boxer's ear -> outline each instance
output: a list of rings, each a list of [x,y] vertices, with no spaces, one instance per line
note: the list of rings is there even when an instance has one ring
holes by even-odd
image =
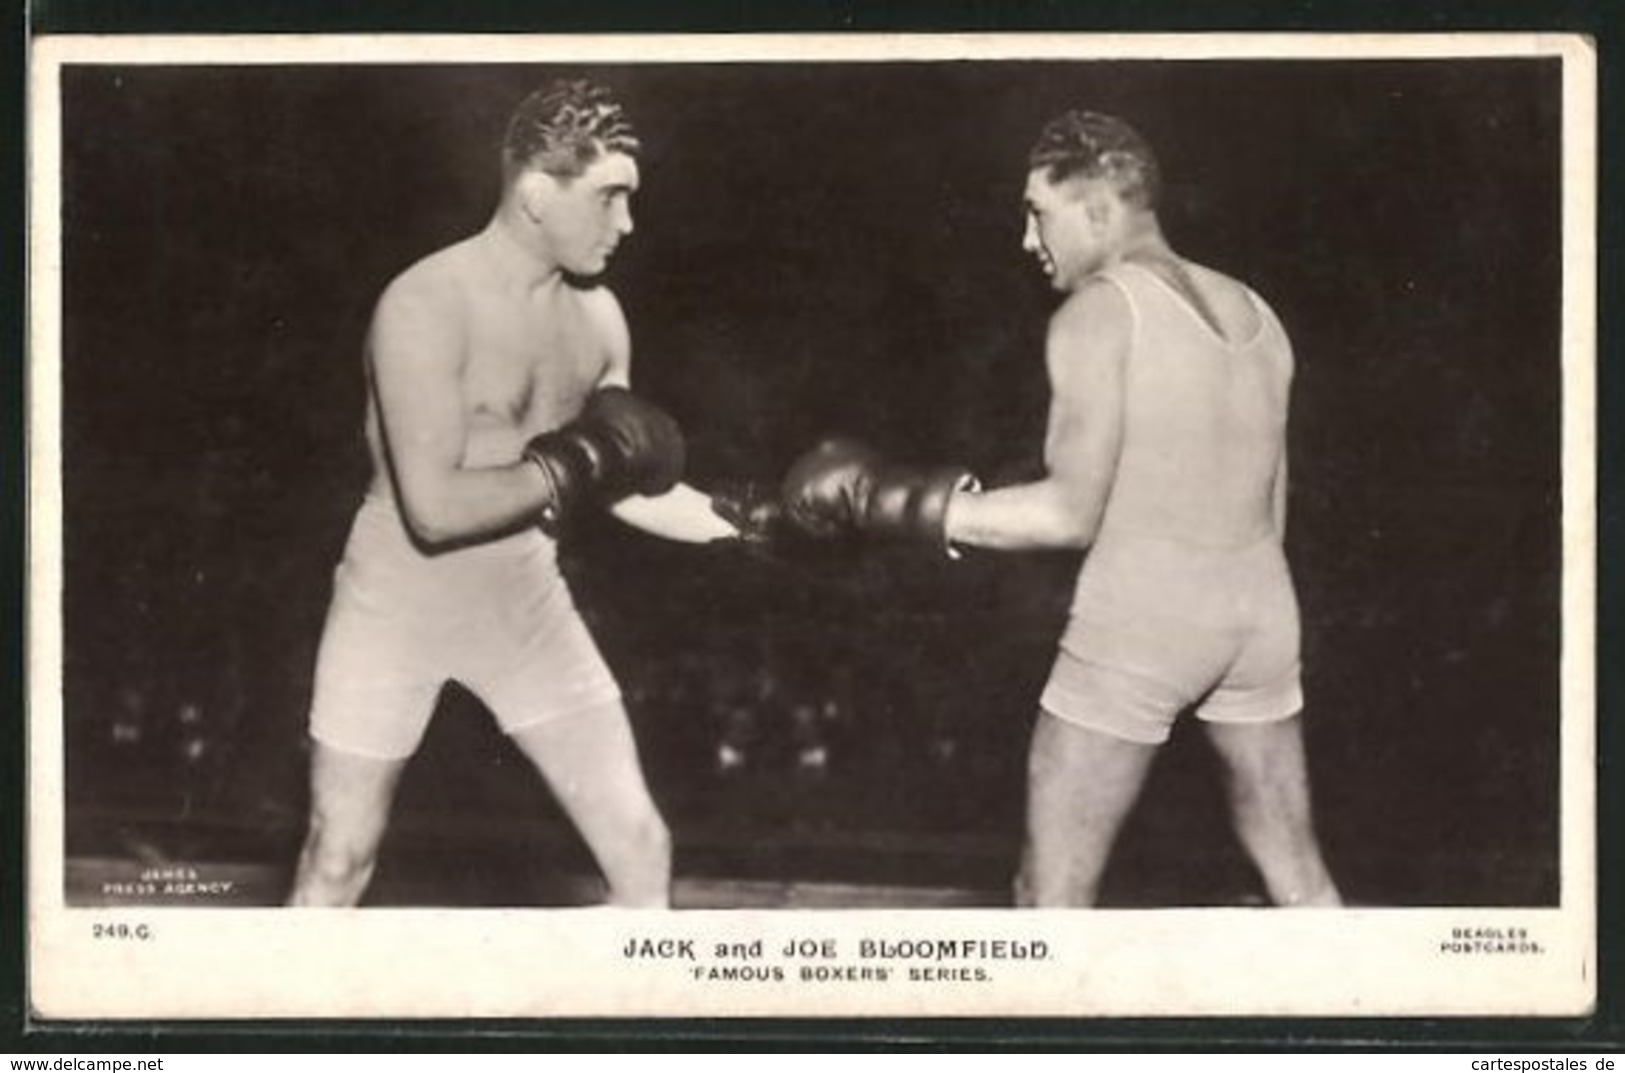
[[[520,208],[531,222],[540,222],[548,204],[562,189],[560,181],[539,168],[527,168],[516,180],[515,188]]]
[[[1084,213],[1092,232],[1099,236],[1110,230],[1122,207],[1115,193],[1104,183],[1093,182],[1085,185],[1078,198],[1078,202]]]

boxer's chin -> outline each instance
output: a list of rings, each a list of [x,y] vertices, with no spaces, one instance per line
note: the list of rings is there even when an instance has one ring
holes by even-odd
[[[567,275],[578,283],[583,284],[591,284],[600,279],[607,269],[608,265],[608,257],[601,257],[596,259],[586,259],[574,265],[567,266],[565,270]]]
[[[1043,275],[1050,286],[1056,289],[1064,289],[1055,262],[1046,255],[1038,255],[1035,259]]]

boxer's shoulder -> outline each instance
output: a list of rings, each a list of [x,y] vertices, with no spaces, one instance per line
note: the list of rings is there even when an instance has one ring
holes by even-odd
[[[615,294],[605,284],[569,287],[571,300],[596,341],[615,359],[622,359],[630,351],[630,332],[624,312]]]
[[[1108,268],[1092,275],[1078,283],[1056,309],[1050,323],[1059,326],[1081,326],[1092,322],[1095,329],[1114,321],[1127,321],[1133,312],[1133,302],[1130,287],[1118,271]]]
[[[443,355],[457,354],[466,330],[468,302],[460,277],[448,258],[433,254],[402,272],[385,287],[374,309],[368,337],[368,349],[375,363],[392,355],[430,357],[438,363]]]
[[[429,314],[443,317],[455,313],[464,305],[469,282],[469,268],[459,246],[452,246],[429,255],[412,264],[397,275],[386,285],[379,299],[377,310],[379,316],[407,314]]]
[[[617,297],[608,286],[600,283],[569,287],[572,300],[584,315],[596,325],[607,328],[624,328],[626,322],[623,310]]]
[[[1108,352],[1117,349],[1132,336],[1136,313],[1133,300],[1114,274],[1102,272],[1083,281],[1054,312],[1048,326],[1048,346],[1052,355],[1082,352]]]

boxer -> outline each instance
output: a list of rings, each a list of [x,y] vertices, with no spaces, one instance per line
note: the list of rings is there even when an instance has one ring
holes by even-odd
[[[639,183],[639,142],[620,105],[600,86],[569,80],[540,89],[520,103],[506,130],[500,199],[486,228],[423,259],[389,283],[376,305],[365,349],[368,399],[365,423],[373,473],[339,566],[316,665],[312,710],[311,815],[289,902],[301,906],[351,906],[366,890],[403,767],[418,747],[444,682],[456,679],[480,698],[551,788],[604,871],[611,905],[662,906],[668,903],[671,849],[668,831],[649,793],[617,684],[578,613],[557,565],[555,535],[585,511],[603,509],[656,536],[695,543],[732,539],[738,532],[711,509],[709,499],[682,482],[685,444],[675,421],[632,391],[628,325],[613,294],[596,280],[632,227],[631,201]]]
[[[1023,244],[1063,298],[1047,329],[1046,362],[1051,391],[1042,478],[983,492],[963,467],[902,468],[852,440],[828,440],[801,458],[784,477],[781,519],[809,538],[847,535],[906,542],[936,550],[1087,548],[1056,660],[1042,697],[1030,748],[1026,835],[1016,901],[1037,906],[1093,906],[1113,843],[1177,714],[1189,708],[1204,722],[1224,768],[1233,823],[1276,904],[1329,906],[1341,903],[1313,830],[1301,721],[1298,607],[1284,551],[1287,475],[1286,431],[1294,355],[1287,334],[1268,304],[1245,284],[1178,256],[1163,234],[1156,211],[1161,177],[1150,145],[1121,119],[1072,111],[1047,124],[1029,157]]]

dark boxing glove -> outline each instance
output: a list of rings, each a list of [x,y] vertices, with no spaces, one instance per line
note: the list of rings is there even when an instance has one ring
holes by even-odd
[[[532,438],[524,449],[524,458],[542,469],[554,493],[543,511],[543,526],[551,528],[565,524],[585,503],[610,504],[633,494],[652,496],[669,491],[683,476],[687,446],[676,420],[624,388],[612,385],[594,392],[575,421]]]
[[[738,534],[733,541],[755,550],[772,551],[785,540],[799,537],[799,533],[787,518],[777,487],[749,481],[736,481],[720,484],[711,494],[712,511],[735,527]]]
[[[798,460],[786,475],[780,492],[785,513],[794,525],[809,536],[827,538],[856,534],[872,538],[889,538],[927,544],[947,552],[946,515],[954,492],[976,488],[976,481],[965,468],[952,466],[923,469],[893,464],[871,448],[855,440],[834,438],[825,440]]]

